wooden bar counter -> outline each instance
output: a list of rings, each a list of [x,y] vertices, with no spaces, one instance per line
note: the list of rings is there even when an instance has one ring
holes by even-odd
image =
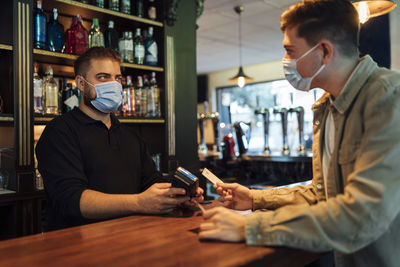
[[[256,266],[260,265],[269,266],[302,266],[316,259],[322,255],[286,248],[252,247],[247,246],[243,243],[231,243],[211,241],[199,241],[198,236],[199,226],[203,219],[199,211],[178,214],[172,217],[150,216],[130,216],[82,226],[8,240],[0,242],[0,266],[131,266],[241,266],[245,265]]]

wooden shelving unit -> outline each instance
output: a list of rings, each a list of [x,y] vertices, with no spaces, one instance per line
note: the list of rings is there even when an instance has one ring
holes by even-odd
[[[135,22],[142,23],[159,27],[163,27],[164,26],[162,22],[152,20],[138,17],[120,12],[98,7],[93,5],[81,3],[81,2],[69,0],[55,0],[52,6],[59,8],[62,14],[71,16],[75,16],[78,12],[75,11],[79,9],[80,14],[84,17],[96,17],[101,20],[105,20],[111,18],[115,19],[116,18],[120,18],[126,20],[131,20]]]

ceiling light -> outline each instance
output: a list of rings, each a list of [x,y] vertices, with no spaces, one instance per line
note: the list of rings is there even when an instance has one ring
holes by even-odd
[[[388,13],[394,9],[395,9],[396,5],[396,3],[392,0],[371,0],[367,1],[363,0],[355,0],[351,1],[357,10],[359,14],[359,18],[361,23],[365,23],[370,18],[382,15]]]
[[[247,83],[253,81],[253,79],[244,74],[242,63],[241,36],[241,14],[244,10],[244,7],[242,6],[237,6],[234,8],[235,12],[239,15],[239,54],[240,64],[238,72],[235,76],[229,79],[229,81],[234,82],[241,88]]]

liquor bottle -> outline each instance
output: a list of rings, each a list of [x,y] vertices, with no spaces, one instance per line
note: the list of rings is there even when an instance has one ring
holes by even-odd
[[[104,47],[104,36],[100,29],[99,22],[98,18],[94,18],[93,21],[93,23],[90,31],[89,32],[89,48],[96,47]]]
[[[72,17],[71,20],[71,25],[69,29],[65,32],[65,53],[72,54],[76,54],[76,33],[77,21],[76,17]]]
[[[75,53],[77,54],[81,54],[85,52],[88,48],[88,32],[84,27],[82,22],[82,18],[78,13],[76,18],[77,22],[76,26],[75,45]]]
[[[121,0],[121,2],[120,11],[127,14],[131,14],[131,1],[129,0]]]
[[[41,49],[45,49],[46,45],[46,17],[42,9],[42,0],[37,0],[37,6],[34,17],[34,47],[37,48]]]
[[[147,110],[148,106],[147,101],[147,97],[150,83],[149,83],[147,75],[146,75],[144,76],[143,77],[143,81],[142,79],[143,84],[143,88],[141,92],[141,117],[146,117],[147,115]]]
[[[156,73],[154,72],[152,72],[152,77],[150,83],[150,89],[149,91],[153,100],[150,100],[154,102],[154,109],[152,115],[151,113],[151,117],[161,117],[161,109],[160,94],[160,90],[157,84],[156,77]]]
[[[141,35],[141,29],[139,28],[137,28],[134,40],[134,63],[137,64],[143,64],[144,62],[145,50],[144,43],[143,39]]]
[[[124,76],[123,75],[122,80],[123,94],[123,102],[121,106],[122,106],[121,108],[122,112],[122,116],[129,116],[127,115],[128,109],[128,87],[126,85],[126,77]]]
[[[51,51],[58,52],[62,52],[64,45],[64,26],[58,22],[58,12],[57,8],[53,8],[53,12],[51,16],[50,17],[49,22],[47,26],[47,49]]]
[[[93,2],[95,6],[102,8],[104,8],[104,0],[94,0]]]
[[[42,113],[43,111],[42,100],[43,84],[43,80],[39,77],[38,72],[38,63],[35,62],[34,65],[33,83],[34,91],[34,112],[37,113]]]
[[[143,0],[137,0],[136,2],[136,6],[135,15],[138,17],[142,18],[143,16]]]
[[[117,31],[115,30],[114,25],[114,21],[110,20],[108,24],[108,28],[105,32],[105,43],[106,47],[108,47],[117,51],[118,51],[118,41],[119,35]]]
[[[115,11],[119,11],[119,0],[109,0],[109,9]]]
[[[148,18],[152,20],[156,20],[157,16],[157,10],[155,6],[154,0],[149,0],[148,4],[147,13]]]
[[[78,92],[77,88],[73,88],[73,87],[72,83],[67,83],[66,86],[63,91],[62,96],[62,112],[65,113],[71,110],[75,107],[79,106]]]
[[[158,47],[153,35],[153,27],[149,27],[148,30],[148,35],[145,42],[145,64],[147,65],[156,66],[158,63]]]
[[[58,85],[55,80],[53,76],[53,70],[51,66],[49,65],[46,70],[46,75],[44,79],[43,94],[43,108],[44,114],[49,114],[58,115]]]
[[[152,87],[150,81],[149,83],[148,75],[144,75],[144,86],[146,93],[146,102],[147,106],[145,115],[143,116],[148,117],[154,117],[155,110],[154,95],[154,91]]]
[[[135,115],[139,117],[141,117],[143,113],[142,106],[143,108],[142,100],[143,100],[142,96],[143,86],[143,80],[142,76],[137,76],[137,82],[135,92],[136,101],[135,104]]]
[[[134,62],[133,53],[133,47],[132,32],[123,32],[123,36],[119,41],[119,50],[121,57],[124,62],[132,63]]]
[[[132,76],[128,75],[127,78],[127,95],[128,101],[127,114],[128,116],[132,116],[135,115],[135,111],[136,99],[135,91],[132,80]]]

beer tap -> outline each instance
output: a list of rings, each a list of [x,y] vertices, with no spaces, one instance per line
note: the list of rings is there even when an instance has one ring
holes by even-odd
[[[304,141],[304,108],[301,106],[297,106],[299,107],[291,108],[289,109],[289,113],[290,112],[296,113],[297,117],[298,126],[299,136],[299,142],[298,153],[302,155],[305,154]]]
[[[208,151],[205,141],[204,128],[204,122],[206,115],[203,113],[199,113],[197,117],[199,127],[200,137],[200,141],[198,151],[201,155],[202,154],[206,155]]]
[[[219,124],[219,113],[217,112],[210,114],[210,118],[213,124],[214,135],[214,139],[213,152],[220,152],[220,141]]]
[[[288,144],[287,128],[288,124],[288,109],[284,107],[280,107],[282,108],[274,108],[273,112],[276,114],[280,114],[281,118],[282,130],[283,139],[283,143],[282,154],[285,155],[285,156],[290,154],[290,150]]]
[[[270,117],[270,113],[268,108],[261,108],[256,110],[255,109],[255,114],[257,115],[261,114],[263,118],[264,130],[264,149],[263,154],[267,155],[265,156],[270,156],[271,154],[270,148],[269,145],[269,127]]]

